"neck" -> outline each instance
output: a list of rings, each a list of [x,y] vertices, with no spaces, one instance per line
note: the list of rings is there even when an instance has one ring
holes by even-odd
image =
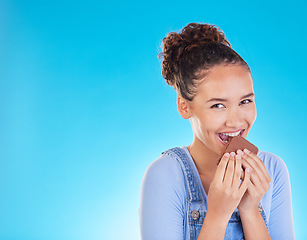
[[[206,147],[198,138],[194,137],[192,144],[187,147],[193,159],[198,171],[200,175],[210,175],[215,174],[215,173],[217,166],[218,160],[220,156],[214,152],[213,152]]]

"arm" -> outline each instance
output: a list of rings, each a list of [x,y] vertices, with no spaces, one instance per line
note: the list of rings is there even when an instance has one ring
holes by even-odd
[[[241,210],[240,215],[244,232],[245,239],[250,240],[256,240],[263,239],[263,240],[267,239],[271,239],[268,230],[262,217],[260,213],[257,208],[253,210],[255,211],[251,211],[244,213]]]
[[[287,168],[284,162],[278,157],[274,155],[273,157],[276,159],[274,169],[273,184],[273,188],[271,208],[269,223],[269,230],[273,240],[286,240],[295,240],[294,232],[292,211],[292,207],[291,190],[289,176]]]
[[[202,228],[198,237],[198,240],[223,240],[225,236],[225,233],[229,219],[227,220],[223,219],[219,219],[214,213],[208,211],[205,218]]]
[[[140,220],[141,240],[180,240],[184,239],[183,232],[183,221],[184,217],[182,200],[184,193],[181,189],[183,188],[184,184],[183,180],[179,176],[176,164],[174,162],[170,157],[164,156],[150,165],[145,174],[142,183],[140,210]]]

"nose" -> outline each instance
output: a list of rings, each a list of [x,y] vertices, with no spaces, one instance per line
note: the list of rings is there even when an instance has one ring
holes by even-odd
[[[238,110],[237,109],[233,109],[228,111],[225,123],[226,127],[233,128],[237,130],[243,125],[243,117],[242,113]]]

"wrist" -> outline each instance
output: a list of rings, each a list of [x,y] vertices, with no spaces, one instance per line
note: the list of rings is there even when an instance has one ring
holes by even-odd
[[[201,230],[197,239],[199,240],[202,239],[202,240],[207,239],[220,239],[220,240],[224,239],[227,226],[229,219],[228,219],[221,215],[217,214],[213,211],[214,212],[207,211]]]
[[[258,204],[254,204],[251,206],[252,205],[246,206],[240,206],[239,204],[238,208],[240,215],[243,214],[253,214],[253,215],[258,213],[260,210],[259,211],[259,206]]]
[[[240,217],[246,219],[254,219],[258,217],[259,216],[261,216],[261,214],[259,210],[258,206],[255,207],[247,209],[238,209],[240,214]]]
[[[224,214],[219,214],[214,211],[210,211],[209,208],[206,214],[206,219],[210,220],[210,222],[219,227],[224,227],[226,228],[230,218],[231,217]]]

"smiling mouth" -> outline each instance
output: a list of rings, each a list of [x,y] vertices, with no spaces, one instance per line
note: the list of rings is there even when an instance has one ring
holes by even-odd
[[[227,143],[228,143],[231,138],[239,135],[242,136],[245,129],[241,130],[240,130],[236,132],[226,133],[218,133],[218,135],[221,141],[226,144]]]

